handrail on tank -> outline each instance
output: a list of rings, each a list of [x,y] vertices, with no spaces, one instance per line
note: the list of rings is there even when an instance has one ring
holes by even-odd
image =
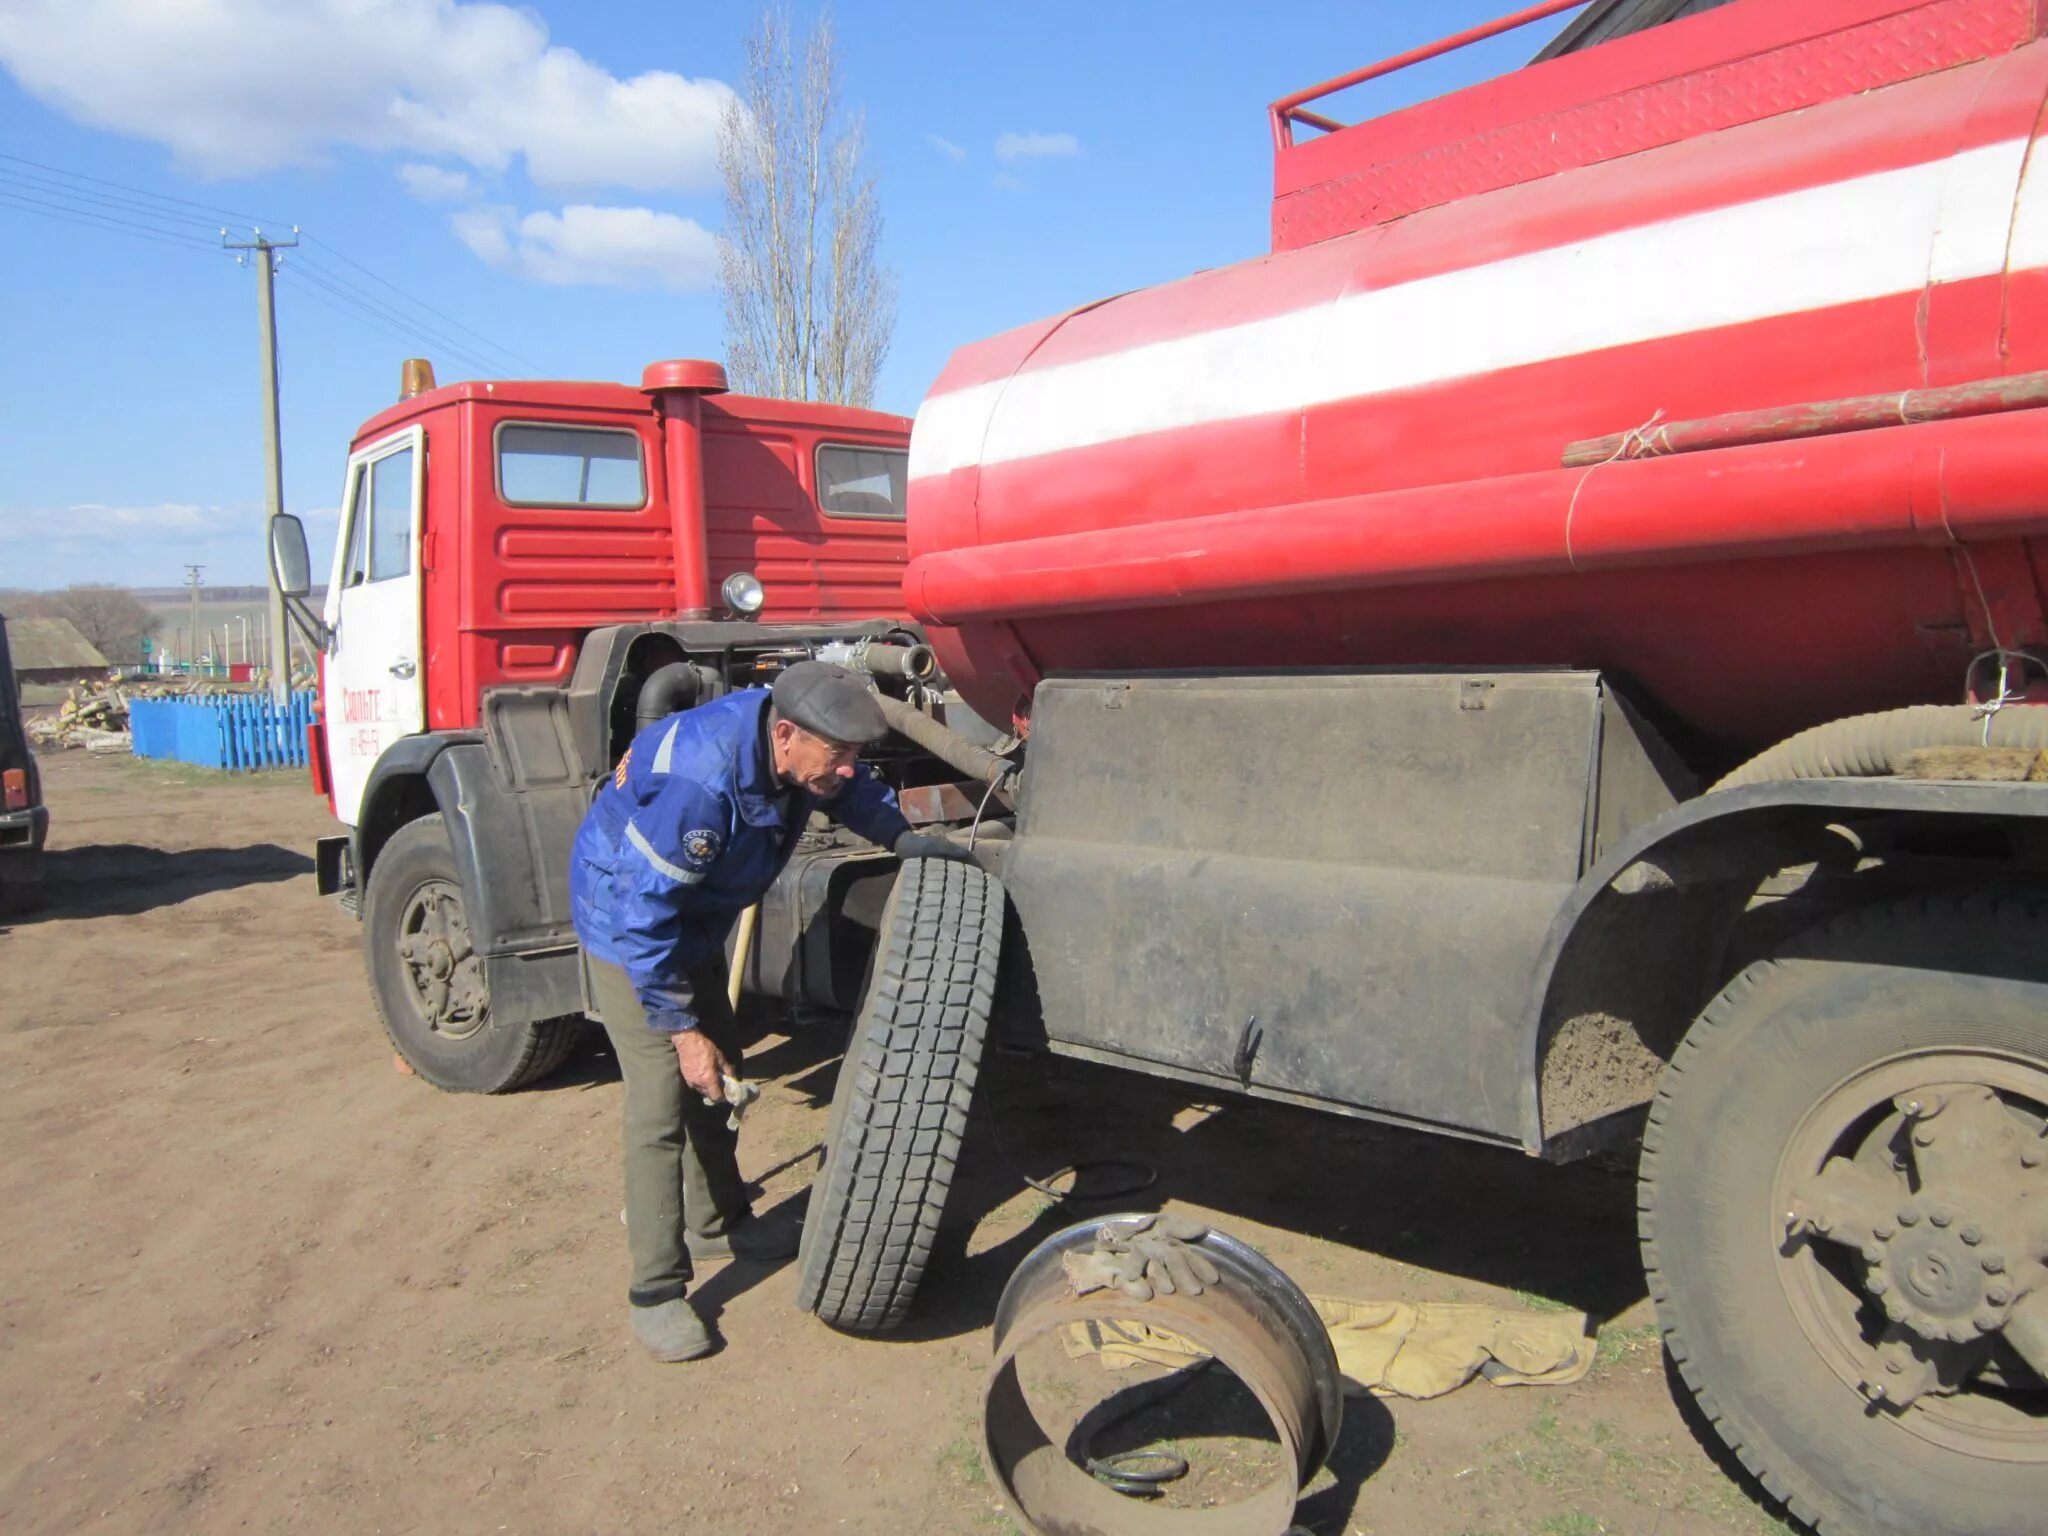
[[[1495,20],[1369,65],[1273,101],[1269,109],[1275,153],[1293,147],[1293,124],[1300,122],[1329,133],[1350,126],[1323,115],[1303,110],[1305,104],[1520,27],[1586,5],[1590,0],[1544,0],[1537,4]]]

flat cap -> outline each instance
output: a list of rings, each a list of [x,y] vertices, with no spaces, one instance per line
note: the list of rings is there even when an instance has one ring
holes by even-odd
[[[772,687],[772,703],[781,717],[814,734],[837,743],[866,746],[882,740],[889,730],[880,706],[867,681],[842,666],[808,659],[790,666],[779,675]]]

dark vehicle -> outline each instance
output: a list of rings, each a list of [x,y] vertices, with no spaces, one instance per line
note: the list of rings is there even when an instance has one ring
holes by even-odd
[[[24,731],[15,674],[7,644],[5,617],[0,615],[0,914],[28,910],[38,902],[42,882],[44,845],[48,823],[47,809],[42,805],[38,771]]]

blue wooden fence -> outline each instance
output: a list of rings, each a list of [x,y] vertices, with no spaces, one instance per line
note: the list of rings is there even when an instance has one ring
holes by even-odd
[[[129,715],[135,757],[171,759],[209,768],[244,771],[289,766],[305,767],[307,760],[307,729],[313,720],[314,692],[294,692],[284,705],[274,705],[266,695],[212,695],[176,700],[130,700]]]

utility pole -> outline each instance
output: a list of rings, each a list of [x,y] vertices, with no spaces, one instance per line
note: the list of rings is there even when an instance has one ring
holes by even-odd
[[[253,251],[257,273],[267,481],[262,550],[268,589],[269,650],[280,661],[270,669],[269,692],[274,703],[285,703],[289,692],[289,649],[284,606],[270,557],[272,524],[282,510],[282,477],[279,414],[278,357],[274,305],[274,284],[278,250],[298,246],[297,228],[288,241],[271,241],[257,228],[249,242],[230,242],[223,228],[221,241],[228,250]]]
[[[186,584],[190,593],[190,622],[186,628],[187,646],[183,660],[188,664],[197,661],[199,596],[201,591],[203,566],[196,564],[186,564]]]

